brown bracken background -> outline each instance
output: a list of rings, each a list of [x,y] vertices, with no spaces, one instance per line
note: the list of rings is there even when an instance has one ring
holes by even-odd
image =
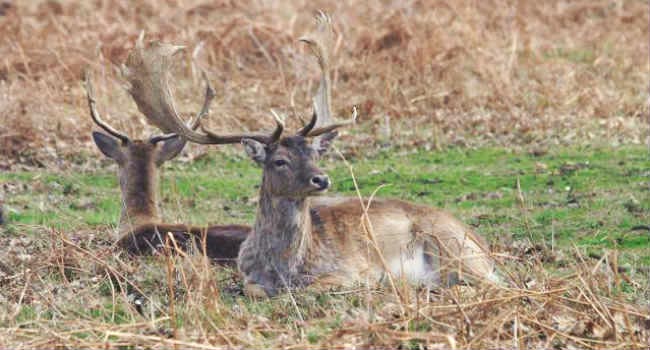
[[[363,147],[379,142],[408,147],[443,147],[451,144],[544,147],[560,143],[645,143],[648,136],[647,98],[649,77],[648,54],[648,4],[644,1],[357,1],[189,1],[175,0],[9,1],[0,1],[0,167],[5,169],[17,163],[32,165],[57,164],[65,167],[65,160],[91,150],[89,134],[92,127],[80,81],[84,68],[92,71],[101,113],[114,124],[136,137],[152,133],[123,88],[117,69],[141,30],[149,40],[159,39],[188,47],[178,60],[174,83],[178,110],[187,117],[200,108],[201,96],[199,67],[204,68],[219,94],[208,121],[210,128],[227,131],[271,128],[270,107],[287,114],[295,125],[310,112],[309,96],[316,86],[318,67],[297,39],[310,28],[313,13],[319,8],[332,14],[338,39],[334,56],[334,109],[338,116],[347,116],[354,105],[359,106],[360,122],[347,139],[346,147]]]

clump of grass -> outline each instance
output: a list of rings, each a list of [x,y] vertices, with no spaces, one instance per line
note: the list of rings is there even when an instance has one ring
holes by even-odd
[[[564,1],[514,3],[501,0],[396,3],[389,5],[379,1],[351,1],[320,5],[334,16],[338,41],[334,52],[333,71],[335,113],[346,116],[353,105],[359,105],[362,128],[350,142],[362,148],[389,124],[388,141],[408,147],[438,147],[449,144],[545,144],[587,142],[598,139],[616,143],[641,143],[646,128],[643,121],[647,75],[645,55],[639,53],[648,52],[645,28],[649,18],[643,1],[585,3]],[[150,131],[121,87],[113,66],[121,63],[142,29],[149,39],[159,39],[188,46],[175,74],[180,113],[190,115],[200,104],[198,65],[206,69],[220,95],[213,107],[210,127],[217,129],[254,129],[273,126],[267,113],[270,107],[307,116],[317,71],[315,64],[294,40],[309,28],[312,13],[317,9],[310,3],[296,1],[209,4],[198,1],[173,2],[148,0],[134,3],[111,0],[89,2],[53,0],[8,3],[0,15],[0,32],[3,38],[0,67],[0,154],[8,158],[2,161],[66,166],[52,161],[55,157],[75,155],[90,145],[87,134],[91,128],[79,80],[85,66],[94,72],[100,107],[108,120],[136,136]]]

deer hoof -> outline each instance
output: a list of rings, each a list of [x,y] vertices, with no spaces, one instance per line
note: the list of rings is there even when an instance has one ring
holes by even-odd
[[[258,284],[248,283],[244,286],[244,294],[250,298],[259,299],[264,299],[268,297],[267,293],[266,292],[263,287]]]

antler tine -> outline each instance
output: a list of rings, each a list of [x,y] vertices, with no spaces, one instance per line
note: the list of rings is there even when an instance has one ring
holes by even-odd
[[[321,135],[334,130],[340,127],[353,124],[356,122],[357,116],[357,109],[354,105],[351,118],[343,122],[335,123],[325,126],[313,129],[305,136],[313,137]]]
[[[314,106],[311,121],[296,133],[298,135],[306,137],[315,126],[318,121],[318,117],[316,105],[315,100],[314,102]]]
[[[331,83],[329,74],[330,52],[332,42],[333,32],[331,22],[331,18],[323,12],[319,11],[316,17],[316,30],[298,40],[306,43],[318,61],[321,72],[321,77],[318,89],[313,99],[314,111],[318,116],[317,125],[326,125],[334,122],[331,113]]]
[[[216,93],[212,87],[206,74],[204,70],[201,70],[202,74],[202,77],[206,84],[205,96],[203,105],[199,113],[195,117],[193,121],[189,124],[190,130],[195,130],[199,127],[201,119],[207,115],[209,111],[210,105],[213,100],[216,96]],[[163,141],[179,136],[175,133],[166,134],[155,136],[150,139],[150,142],[154,144]]]
[[[211,131],[204,128],[201,124],[201,115],[203,111],[197,115],[196,120],[192,123],[191,127],[194,131],[200,125],[201,129],[206,135],[214,140],[213,144],[219,144],[240,143],[242,139],[249,138],[267,144],[275,143],[280,137],[284,129],[284,121],[272,110],[273,115],[277,126],[271,134],[256,133],[233,135],[218,135]],[[214,96],[214,90],[208,85],[208,89],[206,89],[206,99],[209,91]],[[209,103],[207,100],[203,107],[206,114],[209,107]],[[205,72],[203,72],[204,76]]]
[[[94,97],[94,91],[91,80],[90,74],[87,70],[84,73],[84,87],[86,91],[87,95],[87,99],[91,117],[96,124],[107,132],[111,135],[121,140],[122,144],[126,144],[130,141],[129,137],[113,128],[102,120],[99,113],[96,108],[96,101]]]
[[[271,111],[277,126],[270,138],[270,140],[269,144],[275,142],[279,140],[284,128],[284,121],[272,108]]]
[[[172,64],[171,58],[183,49],[183,47],[158,42],[154,42],[146,48],[140,37],[134,49],[129,55],[126,62],[126,67],[123,71],[131,86],[129,91],[140,110],[150,122],[166,133],[174,133],[187,140],[202,144],[221,144],[238,143],[244,138],[251,138],[263,142],[269,141],[272,136],[260,133],[221,135],[203,129],[205,135],[190,129],[177,114],[168,81],[169,71]]]
[[[196,116],[192,123],[190,125],[191,130],[196,130],[200,124],[201,119],[208,114],[211,102],[216,97],[216,93],[210,84],[209,80],[205,71],[201,69],[202,77],[206,83],[206,87],[204,103],[200,112]]]

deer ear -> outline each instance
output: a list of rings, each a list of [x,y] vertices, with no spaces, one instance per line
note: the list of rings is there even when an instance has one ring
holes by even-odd
[[[329,148],[331,146],[332,142],[337,135],[338,137],[338,132],[336,131],[332,131],[315,138],[313,141],[312,146],[319,154],[319,155],[323,155]]]
[[[186,140],[178,136],[164,141],[162,146],[160,150],[156,156],[156,163],[159,167],[163,163],[172,159],[179,155],[182,150],[186,144]]]
[[[250,158],[259,164],[263,164],[266,159],[266,146],[262,143],[252,139],[244,138],[241,142],[244,146],[246,152]]]
[[[120,162],[123,158],[123,153],[120,145],[116,139],[100,132],[93,132],[92,135],[94,141],[96,145],[103,154],[108,157],[116,161]]]

